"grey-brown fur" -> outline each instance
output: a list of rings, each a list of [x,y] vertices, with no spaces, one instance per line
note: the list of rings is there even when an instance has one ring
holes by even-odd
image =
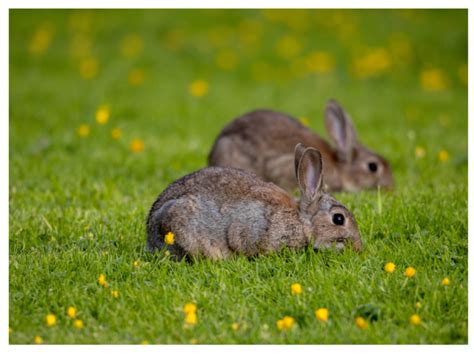
[[[177,259],[187,255],[202,255],[215,259],[225,258],[234,253],[250,256],[278,251],[284,246],[291,248],[302,248],[312,243],[316,249],[335,244],[338,249],[350,243],[357,251],[362,247],[356,222],[351,213],[341,204],[322,190],[322,162],[320,153],[313,149],[299,145],[294,154],[297,158],[295,168],[302,196],[301,201],[296,201],[284,190],[272,183],[265,182],[254,174],[240,169],[220,167],[208,167],[186,176],[172,183],[155,201],[149,213],[147,223],[147,245],[149,250],[168,249]],[[332,215],[337,212],[345,216],[345,225],[335,226],[331,221]],[[169,232],[173,232],[175,236],[174,244],[170,245],[165,244],[164,237]]]
[[[208,160],[209,166],[229,166],[243,169],[254,172],[263,179],[274,183],[290,191],[294,190],[298,186],[293,176],[293,147],[300,142],[307,146],[313,147],[321,152],[324,163],[325,184],[329,191],[356,191],[367,188],[382,187],[390,187],[393,182],[390,165],[385,159],[366,148],[358,142],[350,117],[336,101],[329,100],[326,107],[325,114],[326,129],[334,145],[331,145],[320,136],[304,126],[294,118],[281,113],[269,110],[259,110],[248,113],[234,120],[223,129],[217,138],[209,155]],[[375,163],[378,171],[372,172],[369,168],[369,163]]]

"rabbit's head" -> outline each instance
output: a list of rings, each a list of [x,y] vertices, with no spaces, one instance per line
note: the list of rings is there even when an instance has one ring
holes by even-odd
[[[337,249],[341,249],[350,244],[357,251],[361,250],[362,245],[357,224],[353,215],[348,209],[330,195],[323,191],[323,170],[321,153],[317,150],[313,148],[308,148],[300,143],[295,147],[295,166],[296,178],[298,182],[301,193],[301,198],[299,206],[301,217],[311,230],[310,232],[314,237],[314,250],[334,247]]]
[[[334,100],[329,100],[326,107],[325,114],[325,121],[327,132],[336,146],[337,166],[337,170],[340,175],[343,190],[354,191],[369,188],[375,188],[378,186],[386,188],[390,188],[393,183],[391,168],[387,160],[363,146],[357,139],[356,133],[349,116],[339,104]]]

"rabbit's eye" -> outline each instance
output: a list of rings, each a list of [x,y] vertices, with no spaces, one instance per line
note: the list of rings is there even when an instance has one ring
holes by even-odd
[[[369,170],[374,173],[377,172],[378,167],[376,163],[374,162],[370,162],[368,165]]]
[[[335,215],[334,213],[332,220],[335,225],[343,225],[345,220],[344,216],[342,214],[338,213],[336,213]]]

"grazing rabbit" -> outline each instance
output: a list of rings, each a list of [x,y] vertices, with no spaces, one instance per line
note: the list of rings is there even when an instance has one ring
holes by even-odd
[[[326,128],[335,146],[333,147],[318,135],[301,124],[295,119],[280,113],[268,110],[259,110],[248,113],[236,119],[226,126],[217,138],[209,155],[208,161],[210,166],[229,166],[251,171],[255,173],[263,179],[274,183],[290,191],[298,187],[293,177],[293,147],[299,142],[317,149],[322,153],[324,164],[324,174],[326,187],[330,191],[356,191],[367,188],[388,187],[392,186],[392,175],[390,165],[385,159],[366,148],[357,140],[356,133],[349,116],[335,100],[329,100],[325,112],[325,118]]]
[[[285,246],[292,248],[303,248],[310,244],[316,249],[331,247],[341,249],[347,244],[351,244],[358,252],[361,248],[361,241],[356,221],[351,213],[340,203],[322,190],[322,155],[315,149],[298,144],[295,149],[294,160],[297,181],[301,191],[301,199],[297,202],[284,190],[272,183],[265,182],[253,173],[239,169],[227,167],[208,167],[178,179],[164,190],[151,207],[147,222],[147,244],[148,250],[162,249],[167,248],[177,260],[186,255],[202,255],[214,259],[226,258],[234,253],[252,256],[277,251]],[[165,235],[170,232],[175,235],[172,244],[165,242]]]

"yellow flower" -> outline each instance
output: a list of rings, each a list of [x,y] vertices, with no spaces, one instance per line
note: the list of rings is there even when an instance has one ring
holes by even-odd
[[[121,43],[121,53],[124,57],[128,58],[132,58],[137,56],[142,52],[144,44],[143,45],[143,40],[139,35],[135,34],[130,34],[123,38],[122,42]]]
[[[45,319],[48,327],[51,327],[55,325],[57,320],[56,316],[54,314],[50,313],[51,314],[46,315]]]
[[[78,135],[81,137],[86,137],[90,135],[90,129],[89,125],[85,124],[81,124],[77,130]]]
[[[170,245],[174,244],[174,237],[175,237],[173,232],[168,232],[165,236],[164,240],[166,244]]]
[[[438,159],[442,162],[446,162],[449,158],[449,153],[445,150],[441,150],[438,154]]]
[[[130,150],[135,153],[136,153],[140,152],[144,150],[144,141],[140,139],[133,139],[130,145]]]
[[[306,117],[302,116],[298,118],[299,122],[303,125],[307,127],[310,125],[310,120]]]
[[[306,59],[306,66],[308,71],[321,74],[327,73],[333,70],[335,63],[333,56],[330,53],[322,51],[315,51],[309,55]]]
[[[326,322],[328,320],[329,312],[327,308],[320,308],[316,310],[315,311],[315,315],[318,320]]]
[[[355,321],[356,326],[361,329],[367,329],[368,327],[368,323],[364,318],[359,316],[359,317],[356,318]]]
[[[111,294],[113,298],[118,298],[119,296],[119,291],[117,290],[113,290],[112,289]]]
[[[68,307],[67,311],[67,315],[71,318],[75,318],[77,313],[77,309],[75,307],[69,306],[71,307]]]
[[[82,329],[84,326],[84,324],[82,320],[78,319],[77,319],[73,322],[73,326],[77,329]]]
[[[289,316],[286,316],[276,322],[277,328],[280,330],[287,330],[291,329],[294,325],[295,324],[295,320],[293,317]]]
[[[292,36],[285,35],[277,42],[276,47],[276,51],[279,56],[285,59],[290,59],[296,57],[300,53],[302,48],[301,44],[298,39]]]
[[[107,284],[106,280],[106,276],[104,274],[100,274],[98,280],[99,285],[104,286],[108,285]]]
[[[140,265],[140,261],[139,260],[135,260],[133,263],[133,267],[138,268]]]
[[[418,309],[420,309],[422,306],[421,302],[416,302],[415,307]]]
[[[413,314],[410,318],[409,320],[412,325],[419,325],[421,323],[421,319],[419,315],[415,314]]]
[[[441,282],[443,286],[449,286],[450,284],[450,279],[446,277],[441,281],[443,282]]]
[[[392,262],[388,262],[386,265],[385,263],[384,270],[389,273],[393,273],[395,271],[396,265]]]
[[[194,338],[190,340],[190,343],[193,344],[198,344],[199,340],[198,342],[198,339]]]
[[[391,68],[391,60],[390,56],[388,52],[385,48],[376,48],[370,50],[364,55],[355,59],[353,63],[353,68],[355,76],[359,78],[364,78],[377,75],[386,71]]]
[[[80,74],[83,78],[88,80],[96,77],[98,73],[99,67],[98,61],[94,58],[93,57],[89,57],[84,59],[80,62],[79,69]]]
[[[192,303],[186,303],[183,308],[184,313],[188,314],[189,313],[196,313],[197,309],[197,308],[196,304]]]
[[[235,322],[231,324],[231,329],[235,331],[236,331],[240,329],[240,324],[236,322]]]
[[[110,109],[108,105],[101,105],[96,112],[95,116],[97,123],[103,125],[107,123],[109,119],[110,115]]]
[[[189,312],[191,313],[187,313],[185,317],[185,323],[191,325],[193,325],[197,323],[197,316],[195,312]]]
[[[405,276],[409,278],[413,277],[416,273],[416,272],[415,268],[411,267],[410,267],[406,268],[406,269],[404,273]]]
[[[302,293],[302,288],[301,284],[297,283],[295,283],[291,285],[291,293],[294,295],[298,295]]]
[[[111,134],[112,138],[117,140],[121,138],[122,132],[120,128],[114,128],[113,130],[112,128]]]
[[[29,44],[29,52],[35,55],[39,55],[47,51],[50,46],[52,40],[53,34],[53,29],[52,25],[48,23],[43,23],[37,30],[34,34]]]
[[[41,336],[35,336],[34,339],[34,343],[37,344],[43,344],[43,340]]]
[[[138,86],[142,84],[144,82],[145,78],[145,73],[143,69],[137,68],[135,69],[134,69],[129,72],[128,79],[129,84],[133,86]]]
[[[447,81],[443,72],[439,69],[430,69],[428,70],[424,70],[420,75],[420,80],[422,88],[427,91],[441,91],[447,88]]]
[[[142,340],[140,344],[143,345],[149,345],[149,341],[147,340]]]
[[[202,80],[194,80],[189,86],[189,91],[192,96],[197,97],[201,97],[207,94],[209,87],[208,83],[206,81]]]
[[[417,146],[415,149],[415,154],[416,158],[423,158],[426,154],[426,152],[424,148],[420,146]]]
[[[216,63],[218,67],[224,70],[231,70],[235,68],[237,66],[238,62],[238,57],[236,53],[232,50],[225,50],[220,52],[219,52],[216,57]]]

